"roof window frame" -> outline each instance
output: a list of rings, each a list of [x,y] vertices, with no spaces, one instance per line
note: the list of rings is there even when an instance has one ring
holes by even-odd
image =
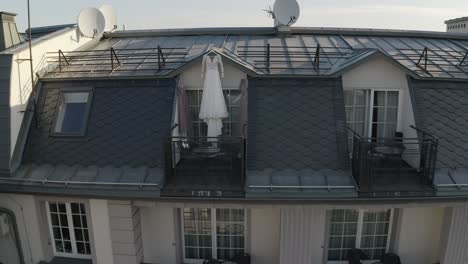
[[[87,131],[90,117],[91,109],[94,96],[94,87],[90,86],[86,87],[69,87],[60,89],[59,93],[54,112],[54,119],[51,127],[49,135],[52,137],[63,138],[79,138],[87,136]],[[61,104],[65,94],[75,94],[78,93],[88,93],[88,98],[84,115],[82,127],[80,131],[76,133],[63,132],[59,132],[55,131],[58,120],[59,113],[60,109],[60,104]]]

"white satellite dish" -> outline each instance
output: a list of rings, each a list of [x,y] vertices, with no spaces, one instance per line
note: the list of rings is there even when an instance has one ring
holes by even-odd
[[[106,32],[114,30],[117,26],[117,17],[115,9],[110,5],[104,5],[99,8],[99,11],[104,15],[105,21],[105,26],[104,31],[106,31]]]
[[[273,11],[275,19],[280,25],[289,26],[293,24],[299,19],[300,13],[300,8],[298,2],[295,0],[275,0]]]
[[[89,37],[95,37],[100,35],[104,32],[105,26],[105,18],[101,11],[95,8],[84,8],[80,13],[78,19],[78,27],[80,31],[84,36]]]

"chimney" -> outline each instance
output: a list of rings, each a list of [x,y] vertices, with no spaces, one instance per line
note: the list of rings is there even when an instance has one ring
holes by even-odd
[[[7,12],[0,12],[0,19],[1,23],[0,30],[0,52],[11,47],[20,43],[21,41],[20,36],[17,29],[15,21],[15,18],[16,14]]]

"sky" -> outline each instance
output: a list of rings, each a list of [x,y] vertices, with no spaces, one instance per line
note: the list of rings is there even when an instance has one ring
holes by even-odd
[[[130,29],[169,28],[206,27],[253,27],[272,26],[274,21],[262,10],[274,5],[274,0],[137,0],[31,0],[31,23],[33,27],[71,23],[75,23],[81,9],[87,7],[99,7],[103,4],[112,4],[117,11],[119,26],[124,24]],[[468,15],[468,1],[462,0],[298,0],[301,10],[301,15],[295,26],[322,27],[342,27],[419,30],[445,31],[444,20]],[[19,14],[16,19],[19,31],[24,31],[27,27],[27,0],[0,0],[0,11],[7,11]]]

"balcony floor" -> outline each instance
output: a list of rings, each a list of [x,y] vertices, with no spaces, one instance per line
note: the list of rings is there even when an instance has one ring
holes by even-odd
[[[226,197],[239,197],[243,196],[243,187],[241,181],[241,176],[234,173],[232,168],[235,167],[232,163],[237,161],[203,158],[198,159],[181,159],[174,169],[174,174],[166,179],[166,183],[161,193],[164,196],[183,196],[191,197],[195,196]],[[213,192],[210,194],[207,192]]]
[[[372,169],[372,174],[371,186],[369,192],[372,193],[399,193],[403,196],[420,196],[433,195],[435,190],[429,180],[424,178],[425,176],[420,172],[413,168],[405,162],[400,164],[393,162],[387,162],[381,167]]]

